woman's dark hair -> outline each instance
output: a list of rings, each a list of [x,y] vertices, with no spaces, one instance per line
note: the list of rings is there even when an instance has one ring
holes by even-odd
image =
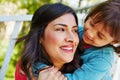
[[[84,21],[85,23],[88,19],[88,18],[92,17],[93,21],[94,24],[101,23],[105,24],[104,25],[104,27],[105,29],[109,27],[110,31],[110,35],[114,38],[116,43],[120,44],[120,0],[111,0],[103,2],[96,6],[90,11],[86,17],[85,21]],[[119,47],[119,46],[115,48],[117,49],[115,49],[118,54],[118,51],[120,51]]]
[[[56,3],[54,4],[46,4],[44,5],[38,9],[36,11],[33,16],[31,23],[30,31],[29,32],[26,36],[19,38],[18,37],[17,43],[23,41],[24,41],[24,47],[21,57],[21,66],[23,70],[27,76],[29,80],[31,80],[30,73],[31,72],[29,72],[32,65],[33,64],[38,63],[36,62],[41,62],[46,64],[50,66],[53,65],[53,64],[49,57],[45,52],[44,48],[42,46],[39,42],[40,38],[42,38],[44,36],[44,32],[46,28],[46,27],[50,22],[59,17],[65,14],[69,13],[73,15],[78,26],[78,21],[75,11],[71,8],[67,6],[60,3]],[[63,73],[72,72],[78,67],[80,67],[81,60],[79,56],[78,58],[79,52],[80,54],[79,50],[77,51],[76,51],[73,61],[64,65],[61,69],[60,71]]]

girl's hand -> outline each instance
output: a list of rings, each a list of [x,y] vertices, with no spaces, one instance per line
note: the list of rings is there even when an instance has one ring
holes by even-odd
[[[39,72],[38,80],[67,80],[67,78],[59,71],[58,70],[58,69],[52,66],[53,67],[49,67]]]

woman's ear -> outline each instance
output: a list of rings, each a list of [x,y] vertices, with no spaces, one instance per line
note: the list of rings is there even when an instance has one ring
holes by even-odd
[[[42,40],[40,38],[39,41],[40,45],[42,42]]]
[[[43,39],[43,38],[41,38],[40,37],[39,42],[41,45],[44,40]]]
[[[41,40],[39,40],[40,45],[41,44]]]

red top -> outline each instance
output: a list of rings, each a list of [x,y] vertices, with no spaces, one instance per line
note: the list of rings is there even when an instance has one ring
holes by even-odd
[[[26,76],[22,70],[19,64],[19,61],[16,66],[15,75],[15,80],[27,80],[27,77]]]
[[[87,45],[83,46],[84,50],[85,49],[92,47],[93,46]]]

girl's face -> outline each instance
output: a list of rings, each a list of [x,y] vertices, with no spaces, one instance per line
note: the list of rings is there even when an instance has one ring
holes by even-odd
[[[59,17],[48,24],[47,28],[46,26],[44,37],[41,39],[40,40],[41,43],[45,49],[47,53],[50,57],[54,65],[55,66],[59,68],[61,68],[65,62],[66,63],[67,63],[73,60],[74,54],[78,45],[79,41],[78,35],[77,31],[78,29],[74,16],[71,14],[66,14],[64,15],[60,17]]]
[[[108,44],[112,44],[114,39],[112,38],[114,37],[111,37],[109,28],[105,29],[104,28],[104,27],[103,23],[99,23],[95,24],[93,23],[92,18],[89,18],[85,23],[83,37],[84,42],[90,45],[98,47],[101,47]]]

